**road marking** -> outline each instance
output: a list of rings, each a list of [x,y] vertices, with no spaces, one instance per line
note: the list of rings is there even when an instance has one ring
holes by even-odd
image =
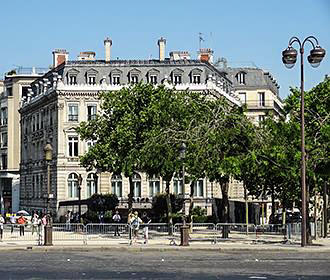
[[[267,277],[263,276],[253,276],[249,277],[249,279],[267,279]]]

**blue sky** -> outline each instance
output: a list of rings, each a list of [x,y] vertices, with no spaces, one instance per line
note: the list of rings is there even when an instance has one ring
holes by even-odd
[[[113,41],[111,57],[123,59],[144,59],[158,57],[157,39],[163,36],[167,39],[166,53],[175,50],[188,50],[194,59],[197,55],[199,32],[203,33],[204,40],[201,47],[211,47],[214,51],[214,58],[225,57],[231,65],[238,66],[253,63],[259,67],[270,71],[280,84],[280,96],[288,96],[289,86],[299,86],[300,80],[299,65],[290,70],[286,69],[281,62],[281,52],[287,47],[290,36],[297,36],[302,39],[309,35],[313,35],[317,37],[321,46],[327,50],[327,54],[320,67],[315,69],[306,64],[305,71],[305,88],[309,89],[324,79],[325,74],[330,74],[330,1],[324,0],[254,1],[236,0],[227,1],[213,0],[204,1],[186,0],[140,0],[112,1],[101,0],[87,1],[83,0],[30,1],[1,1],[0,79],[6,72],[18,66],[31,67],[48,67],[52,62],[52,50],[56,48],[68,49],[70,59],[75,59],[80,51],[94,50],[100,60],[104,58],[103,40],[108,35]],[[311,47],[307,44],[305,53],[307,57]]]

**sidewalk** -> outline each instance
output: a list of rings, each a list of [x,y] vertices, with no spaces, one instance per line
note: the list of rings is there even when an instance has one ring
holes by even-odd
[[[189,246],[179,246],[180,242],[176,239],[176,244],[170,245],[170,239],[151,239],[148,244],[143,244],[143,240],[141,239],[136,243],[130,246],[127,239],[121,238],[116,239],[106,240],[88,240],[87,245],[83,244],[82,240],[60,241],[54,241],[52,246],[38,246],[36,242],[28,241],[6,241],[0,242],[0,251],[5,250],[29,250],[45,252],[46,251],[90,251],[97,250],[126,251],[134,252],[145,251],[159,251],[196,250],[211,251],[228,252],[251,251],[270,251],[274,252],[278,251],[297,252],[330,252],[330,238],[313,241],[313,245],[302,248],[299,242],[286,242],[286,243],[270,240],[257,240],[251,241],[245,240],[236,241],[228,239],[229,240],[221,240],[215,244],[209,241],[194,241],[190,242]]]

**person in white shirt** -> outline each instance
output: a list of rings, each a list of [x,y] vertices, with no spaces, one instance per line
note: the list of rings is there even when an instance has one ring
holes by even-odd
[[[0,241],[2,241],[3,237],[3,233],[4,225],[5,221],[1,214],[0,215]]]
[[[116,235],[120,236],[119,229],[119,225],[117,224],[119,224],[121,220],[121,216],[120,216],[118,211],[116,211],[116,213],[112,218],[115,223],[116,223],[115,227],[115,231],[114,236],[118,236]]]

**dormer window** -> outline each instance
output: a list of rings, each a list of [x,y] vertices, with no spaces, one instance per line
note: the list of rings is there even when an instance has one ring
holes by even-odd
[[[70,69],[69,71],[68,69],[67,78],[67,83],[70,85],[76,85],[77,83],[77,76],[79,72],[78,70],[74,69]]]
[[[74,75],[70,75],[69,78],[69,84],[72,85],[76,85],[77,83],[77,77]]]
[[[183,83],[182,82],[182,75],[180,74],[174,74],[173,78],[173,82],[175,85]]]
[[[181,69],[178,69],[178,68],[172,71],[172,82],[174,85],[181,84],[182,84],[182,80],[183,72],[185,72]]]
[[[158,83],[158,78],[160,71],[154,68],[150,70],[149,70],[147,74],[147,77],[148,83],[155,85]]]
[[[131,75],[130,78],[130,83],[133,84],[137,84],[138,82],[138,75]]]
[[[129,83],[133,84],[137,84],[139,81],[140,70],[136,69],[132,69],[129,73]]]
[[[200,84],[201,82],[201,76],[202,70],[198,68],[193,69],[190,73],[190,82],[194,84]]]
[[[115,85],[120,85],[121,81],[122,71],[118,69],[114,69],[113,72],[112,70],[109,76],[110,76],[110,84]]]
[[[96,83],[98,72],[94,69],[89,69],[86,73],[86,80],[87,84],[91,85],[95,85]]]
[[[201,82],[201,76],[199,75],[193,75],[193,81],[191,81],[195,84],[200,84]]]
[[[96,83],[96,77],[94,76],[88,76],[88,84],[91,85],[95,85]]]
[[[237,82],[242,85],[245,85],[246,83],[246,73],[244,72],[241,72],[237,73],[235,77],[236,77]]]

